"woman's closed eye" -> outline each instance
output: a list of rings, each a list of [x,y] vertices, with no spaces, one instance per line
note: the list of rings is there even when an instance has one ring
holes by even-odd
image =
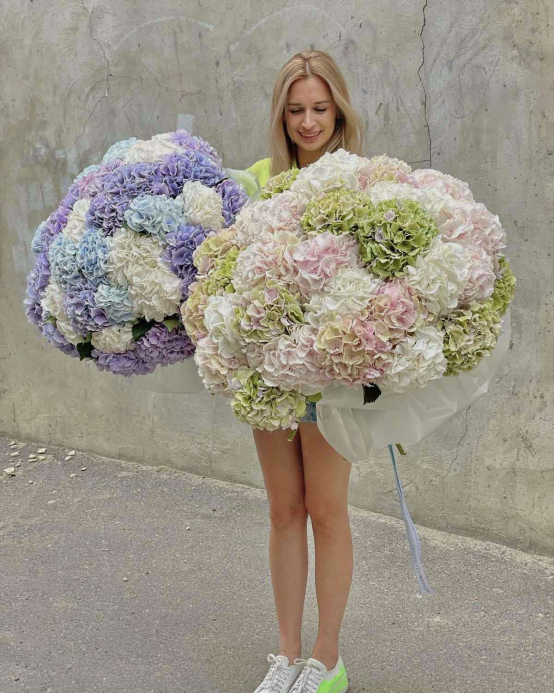
[[[297,114],[303,112],[300,110],[291,110],[290,113],[293,114]],[[327,112],[326,111],[327,109],[323,108],[325,109],[315,109],[316,112],[321,113]]]

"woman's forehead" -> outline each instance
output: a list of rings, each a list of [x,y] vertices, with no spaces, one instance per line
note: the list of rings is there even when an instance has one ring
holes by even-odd
[[[322,79],[316,76],[311,76],[306,78],[302,78],[294,82],[289,90],[287,102],[290,105],[301,105],[310,104],[314,105],[333,102],[332,95],[326,82]]]

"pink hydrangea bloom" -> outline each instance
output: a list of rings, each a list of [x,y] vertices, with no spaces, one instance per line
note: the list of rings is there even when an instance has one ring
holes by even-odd
[[[455,199],[463,199],[469,201],[473,201],[473,195],[467,183],[448,174],[432,169],[417,169],[411,173],[413,187],[422,188],[433,188],[449,195]]]
[[[477,247],[468,247],[465,252],[471,257],[470,266],[470,274],[468,282],[459,302],[460,305],[471,303],[473,301],[481,301],[491,296],[494,290],[494,284],[496,278],[493,259],[486,252],[483,248]]]
[[[316,346],[318,361],[327,377],[351,385],[369,384],[382,375],[388,368],[392,360],[390,353],[392,349],[392,342],[384,341],[378,336],[375,324],[371,321],[366,321],[353,317],[346,316],[320,325],[317,333]]]
[[[419,314],[419,302],[414,291],[400,280],[394,280],[383,285],[378,289],[376,296],[372,297],[370,304],[370,310],[378,332],[383,337],[394,340],[404,338],[406,334],[415,324]]]
[[[329,279],[335,276],[341,267],[356,267],[361,266],[358,257],[356,240],[348,234],[336,236],[330,232],[326,231],[292,247],[287,255],[290,264],[295,266],[297,271],[296,280],[301,292],[308,298],[321,290]]]
[[[506,234],[500,223],[499,217],[488,211],[484,204],[471,202],[464,200],[454,200],[449,204],[445,205],[442,209],[437,224],[440,233],[443,238],[458,243],[466,248],[477,247],[483,248],[491,258],[497,256],[506,245]]]

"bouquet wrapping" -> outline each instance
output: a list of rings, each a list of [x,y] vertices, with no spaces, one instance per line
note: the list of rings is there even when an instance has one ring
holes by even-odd
[[[182,130],[157,135],[146,141],[133,138],[118,142],[108,149],[100,165],[89,166],[74,180],[60,206],[37,228],[31,245],[36,262],[28,278],[26,312],[29,322],[36,325],[51,344],[70,356],[93,360],[99,369],[126,376],[150,374],[159,366],[177,363],[193,355],[194,347],[182,324],[181,307],[186,301],[197,271],[192,261],[193,252],[209,235],[231,225],[248,196],[243,188],[228,176],[216,151],[207,142]]]

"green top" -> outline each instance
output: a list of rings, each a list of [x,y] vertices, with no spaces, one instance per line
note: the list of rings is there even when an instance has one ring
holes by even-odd
[[[271,158],[265,158],[255,163],[250,167],[245,170],[252,172],[256,176],[261,187],[263,188],[271,176],[270,170],[271,168]],[[299,168],[294,160],[292,168]]]

